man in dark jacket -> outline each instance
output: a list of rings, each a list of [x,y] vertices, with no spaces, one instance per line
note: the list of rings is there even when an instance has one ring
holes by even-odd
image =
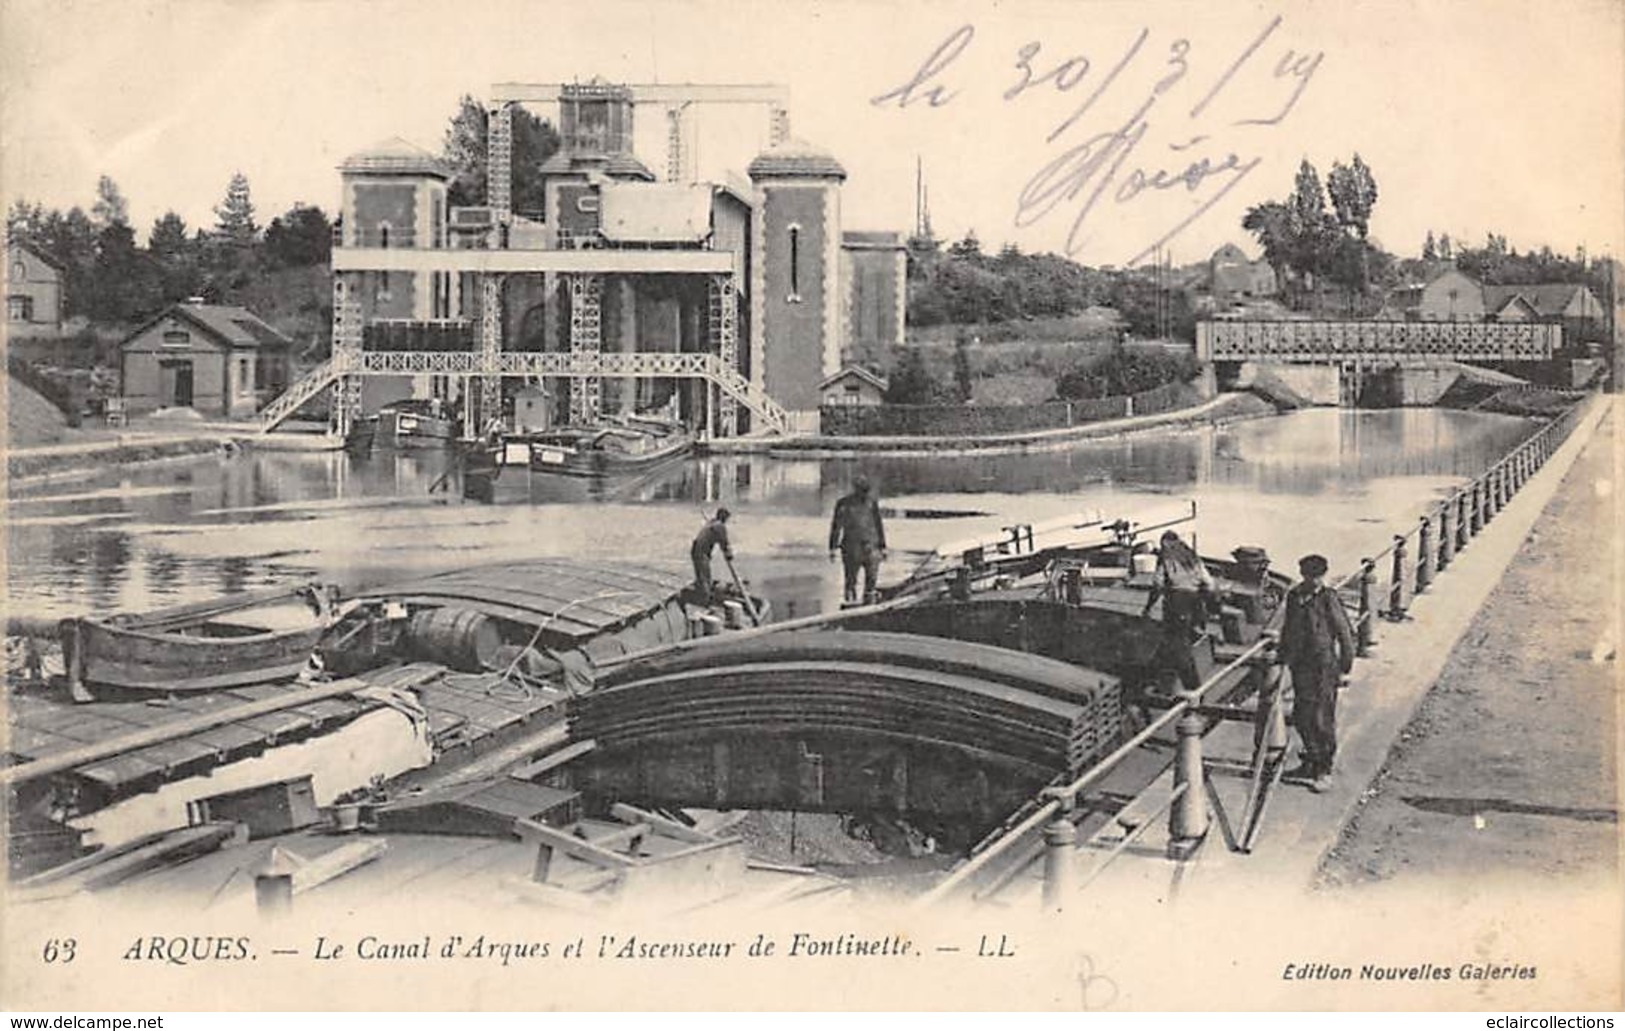
[[[1302,743],[1300,765],[1282,778],[1306,784],[1318,794],[1329,789],[1336,749],[1336,716],[1337,694],[1342,676],[1351,670],[1356,646],[1350,622],[1337,593],[1323,582],[1329,565],[1321,555],[1308,555],[1299,562],[1303,580],[1288,592],[1279,650],[1280,660],[1289,667],[1294,694],[1293,720]]]
[[[727,532],[726,525],[730,517],[730,511],[724,507],[718,509],[714,517],[706,523],[691,545],[691,557],[695,573],[698,600],[700,605],[709,605],[712,599],[712,586],[711,557],[714,549],[720,546],[726,560],[732,562],[733,553]]]
[[[884,527],[877,499],[873,496],[868,478],[860,474],[854,479],[852,491],[838,500],[833,513],[829,541],[830,558],[833,562],[838,551],[844,564],[844,600],[849,603],[858,601],[857,580],[860,569],[864,577],[864,603],[872,603],[876,596],[876,581],[880,564],[885,559],[886,543]]]

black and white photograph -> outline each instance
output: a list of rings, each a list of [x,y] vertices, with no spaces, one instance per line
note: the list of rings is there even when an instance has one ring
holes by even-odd
[[[0,726],[0,1008],[10,1012],[363,1011],[1426,1011],[1577,1014],[1625,1010],[1620,805],[1625,329],[1625,6],[1615,0],[1360,0],[1332,2],[707,0],[0,0],[0,201],[5,205],[5,689]]]

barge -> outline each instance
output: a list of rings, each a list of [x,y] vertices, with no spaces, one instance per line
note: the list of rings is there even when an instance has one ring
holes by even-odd
[[[1117,746],[1167,690],[1166,630],[1143,613],[1154,565],[1138,536],[1169,523],[1107,521],[1095,512],[946,545],[872,606],[748,629],[742,597],[711,610],[697,605],[684,574],[621,564],[547,560],[434,574],[368,588],[345,599],[301,679],[72,707],[50,689],[23,693],[14,704],[12,765],[0,769],[13,811],[12,871],[47,896],[70,887],[176,891],[183,906],[201,884],[283,869],[301,892],[334,878],[358,891],[424,870],[449,870],[448,893],[596,908],[649,897],[639,885],[694,881],[707,899],[828,899],[842,892],[818,871],[764,860],[728,832],[745,811],[812,814],[888,848],[910,876],[931,880],[1047,785],[1074,776]],[[1255,548],[1206,562],[1218,585],[1212,616],[1187,643],[1203,675],[1275,625],[1285,584]],[[1230,705],[1259,687],[1243,667],[1215,698]]]

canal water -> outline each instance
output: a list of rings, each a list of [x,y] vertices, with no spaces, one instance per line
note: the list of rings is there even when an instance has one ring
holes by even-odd
[[[446,455],[429,452],[354,457],[341,453],[250,452],[115,469],[13,486],[6,502],[9,611],[39,617],[162,606],[316,577],[353,587],[460,566],[543,556],[621,559],[685,570],[688,543],[717,504],[729,506],[740,570],[780,617],[812,614],[838,605],[841,573],[826,557],[829,512],[860,471],[879,486],[892,553],[883,578],[899,578],[936,545],[1083,510],[1133,518],[1196,500],[1198,547],[1218,555],[1244,544],[1266,547],[1278,567],[1291,572],[1300,554],[1320,550],[1343,572],[1414,524],[1430,502],[1479,473],[1539,426],[1517,417],[1428,409],[1369,411],[1317,409],[1235,424],[986,457],[867,457],[856,459],[785,459],[754,455],[697,458],[611,488],[505,470],[490,503],[463,499],[455,479],[445,488]]]

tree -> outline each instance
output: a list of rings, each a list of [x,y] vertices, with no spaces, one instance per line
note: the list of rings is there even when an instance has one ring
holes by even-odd
[[[185,220],[171,209],[155,221],[149,233],[148,251],[157,259],[168,260],[185,254],[190,247]]]
[[[1427,233],[1422,250],[1422,260],[1430,262],[1435,261],[1439,258],[1437,245],[1433,233],[1430,228]]]
[[[889,404],[930,404],[942,402],[946,391],[933,375],[920,348],[916,347],[905,347],[899,355],[898,361],[888,378],[888,386],[884,396],[885,402]]]
[[[148,237],[148,253],[157,266],[162,297],[165,302],[174,302],[198,294],[202,284],[199,243],[188,236],[188,226],[176,212],[168,211],[154,223]]]
[[[264,245],[267,256],[273,264],[282,267],[301,267],[326,264],[330,256],[332,240],[332,224],[320,208],[296,202],[288,211],[272,220],[264,233]]]
[[[258,227],[254,221],[254,208],[252,203],[249,183],[245,175],[239,171],[232,175],[224,200],[214,210],[217,217],[217,231],[230,242],[241,244],[252,243],[258,232]]]
[[[156,267],[136,249],[133,230],[127,223],[114,222],[103,227],[97,235],[96,252],[91,274],[92,289],[87,312],[93,320],[106,323],[126,323],[154,312],[162,303],[162,283]]]
[[[1285,285],[1288,272],[1293,266],[1296,249],[1296,242],[1293,231],[1293,213],[1287,204],[1277,201],[1268,201],[1249,208],[1242,221],[1243,228],[1253,233],[1261,246],[1265,260],[1274,270],[1278,283]]]
[[[101,175],[97,185],[97,199],[91,210],[91,217],[98,226],[128,225],[128,205],[114,181],[106,175]]]
[[[479,205],[487,203],[488,114],[485,107],[468,94],[460,98],[458,110],[451,118],[443,141],[443,157],[454,171],[448,192],[449,203],[456,206]],[[514,211],[537,214],[545,210],[545,184],[540,171],[541,165],[559,149],[560,138],[550,122],[538,118],[522,107],[515,106],[511,111],[512,205]]]
[[[949,254],[954,257],[970,260],[976,260],[982,257],[980,243],[973,228],[964,238],[950,246]]]
[[[1363,242],[1368,236],[1370,219],[1378,196],[1377,183],[1369,168],[1356,152],[1350,165],[1335,162],[1327,180],[1327,185],[1338,222],[1346,229],[1351,229]]]
[[[1448,233],[1443,233],[1438,242],[1438,258],[1443,261],[1450,261],[1454,260],[1453,246],[1451,238]]]

